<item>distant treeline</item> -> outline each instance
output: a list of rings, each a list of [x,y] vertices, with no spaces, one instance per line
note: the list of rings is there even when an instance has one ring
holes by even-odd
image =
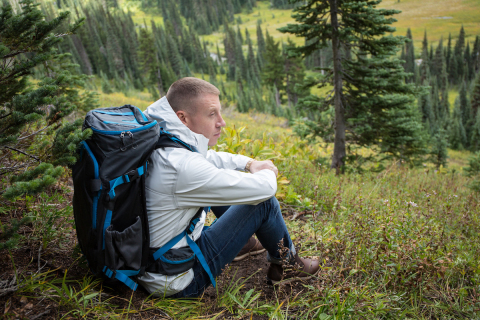
[[[440,151],[445,149],[447,145],[453,149],[467,149],[478,150],[480,146],[478,142],[480,138],[480,114],[478,110],[480,102],[480,76],[476,76],[480,68],[480,37],[477,36],[473,45],[465,41],[465,31],[462,25],[457,39],[454,45],[450,34],[446,46],[441,38],[435,49],[432,44],[428,45],[427,33],[425,32],[420,59],[415,59],[413,41],[408,42],[402,50],[402,58],[405,62],[404,69],[413,75],[406,80],[429,88],[418,97],[418,105],[421,112],[423,121]],[[454,87],[459,89],[459,95],[454,102],[453,111],[448,98],[449,90]],[[410,28],[407,33],[407,37],[411,40],[412,36]]]
[[[106,92],[117,90],[126,92],[132,87],[141,90],[147,88],[156,97],[164,94],[170,85],[178,78],[192,75],[192,72],[200,72],[215,75],[217,67],[215,62],[210,56],[205,44],[201,42],[194,28],[189,28],[183,25],[181,19],[165,20],[164,26],[157,25],[152,21],[140,27],[134,25],[131,13],[105,6],[100,3],[91,1],[84,4],[80,2],[68,1],[62,1],[62,4],[75,14],[77,18],[86,17],[85,25],[80,28],[76,34],[61,44],[60,51],[71,53],[75,62],[79,64],[82,72],[91,75],[97,75],[102,78],[102,89]],[[53,18],[57,9],[54,4],[44,5],[44,11]],[[111,88],[112,81],[115,88]]]
[[[288,117],[303,117],[304,111],[293,108],[300,99],[310,94],[305,70],[314,70],[327,73],[332,64],[331,46],[314,52],[305,59],[290,56],[287,49],[294,46],[293,42],[282,43],[273,39],[258,21],[254,36],[236,26],[233,14],[253,8],[257,2],[252,0],[143,0],[142,6],[151,10],[158,10],[164,18],[163,26],[150,21],[140,25],[134,25],[131,13],[120,10],[116,1],[82,3],[74,0],[60,0],[42,7],[49,17],[53,17],[59,8],[71,10],[77,17],[86,17],[86,22],[76,35],[61,44],[60,51],[72,53],[74,61],[79,64],[82,73],[98,75],[102,80],[103,92],[122,91],[126,93],[133,87],[139,90],[148,89],[154,99],[164,95],[171,83],[179,78],[198,73],[221,89],[224,103],[235,104],[239,111],[244,112],[252,109]],[[480,78],[476,76],[480,67],[480,40],[478,36],[473,44],[465,42],[465,32],[462,26],[455,44],[450,35],[446,46],[442,39],[435,48],[428,42],[426,32],[423,43],[421,56],[415,58],[413,41],[408,42],[402,49],[401,58],[405,61],[404,68],[411,75],[404,81],[416,84],[419,88],[418,105],[425,126],[438,150],[438,162],[445,162],[447,146],[456,149],[466,148],[476,150],[480,148],[480,116],[477,111],[480,103]],[[217,47],[210,53],[206,43],[200,40],[199,33],[208,33],[219,29],[224,31],[224,53]],[[453,87],[459,88],[459,96],[452,108],[449,103],[448,92]],[[274,1],[270,4],[280,7],[288,3],[284,1]],[[219,74],[225,74],[229,85],[223,82]],[[413,39],[409,29],[406,38]],[[345,55],[351,50],[344,47]]]
[[[165,20],[174,20],[178,21],[180,17],[177,12],[186,19],[188,27],[193,27],[200,35],[209,34],[219,29],[223,25],[225,21],[231,23],[235,21],[234,14],[240,13],[244,8],[247,13],[251,13],[256,5],[257,0],[181,0],[177,1],[173,0],[141,0],[141,6],[143,9],[154,10],[159,10]],[[287,9],[291,8],[295,5],[289,4],[289,0],[273,0],[269,1],[272,8]]]
[[[60,8],[71,10],[77,18],[85,17],[86,21],[76,34],[60,45],[60,52],[71,53],[81,72],[85,74],[99,76],[102,80],[102,90],[107,93],[121,91],[127,94],[130,88],[141,90],[148,89],[154,100],[164,95],[172,83],[179,78],[199,73],[220,88],[225,102],[236,104],[239,111],[255,110],[288,116],[288,109],[281,106],[283,104],[294,105],[303,92],[295,85],[303,80],[305,68],[300,58],[289,58],[286,54],[286,45],[275,42],[268,32],[264,33],[259,20],[255,37],[256,50],[248,31],[243,32],[229,23],[229,19],[223,19],[224,39],[224,54],[217,47],[215,52],[209,52],[206,43],[201,41],[196,28],[186,24],[180,16],[180,6],[169,0],[159,1],[164,19],[164,25],[159,25],[152,21],[136,26],[133,21],[131,13],[116,8],[117,4],[111,1],[106,4],[92,2],[83,3],[72,0],[60,0],[56,2],[44,4],[43,9],[48,17],[52,18]],[[225,73],[227,80],[235,81],[235,86],[227,90],[221,79],[216,76]],[[239,5],[248,6],[249,1],[234,1]]]

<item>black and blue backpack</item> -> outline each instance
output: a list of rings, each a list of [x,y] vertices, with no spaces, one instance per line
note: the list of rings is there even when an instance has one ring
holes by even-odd
[[[199,209],[186,230],[160,248],[150,248],[149,229],[145,195],[145,179],[148,174],[148,164],[150,156],[155,149],[167,147],[185,148],[195,153],[196,149],[164,130],[161,124],[145,115],[140,109],[130,104],[120,107],[102,108],[89,111],[84,119],[83,130],[90,129],[94,132],[90,138],[82,142],[79,151],[79,159],[72,169],[74,187],[73,208],[79,246],[88,263],[90,269],[94,274],[112,282],[120,281],[133,290],[138,286],[134,279],[146,271],[169,275],[179,274],[191,268],[196,257],[210,276],[213,286],[215,282],[208,266],[198,246],[187,236],[188,247],[172,249],[174,245],[186,235],[192,232],[203,208]]]

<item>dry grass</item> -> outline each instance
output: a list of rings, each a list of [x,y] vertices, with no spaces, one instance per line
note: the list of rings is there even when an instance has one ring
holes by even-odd
[[[380,8],[402,10],[400,14],[394,17],[399,21],[394,24],[398,34],[405,35],[408,28],[411,28],[417,54],[419,54],[425,30],[427,30],[429,42],[435,45],[442,37],[447,40],[450,32],[455,40],[462,25],[465,29],[468,41],[473,42],[476,35],[480,35],[480,0],[400,0],[385,0],[380,4]],[[303,44],[303,39],[280,33],[277,29],[289,23],[296,23],[291,16],[291,10],[269,9],[269,2],[262,1],[257,3],[257,7],[250,14],[242,13],[234,16],[241,18],[242,22],[239,26],[243,34],[246,28],[256,44],[256,28],[257,20],[262,19],[262,28],[267,30],[275,39],[285,42],[290,37],[296,44]],[[217,43],[223,51],[223,27],[218,32],[202,37],[211,44],[210,49],[214,50]]]
[[[438,42],[442,37],[446,41],[450,32],[453,39],[458,38],[459,30],[463,24],[467,37],[467,41],[473,42],[476,35],[480,35],[480,0],[403,0],[399,3],[395,0],[385,0],[381,5],[382,8],[395,9],[401,10],[403,12],[395,17],[398,21],[395,25],[399,34],[405,35],[408,28],[411,28],[417,53],[419,53],[425,29],[427,31],[429,42]]]

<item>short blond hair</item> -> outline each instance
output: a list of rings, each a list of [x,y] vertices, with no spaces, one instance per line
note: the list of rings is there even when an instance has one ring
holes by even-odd
[[[201,95],[207,94],[220,95],[220,91],[215,86],[204,80],[193,77],[184,77],[174,82],[168,90],[166,97],[174,112],[182,111],[186,111],[192,114],[196,114],[196,107],[193,100]]]

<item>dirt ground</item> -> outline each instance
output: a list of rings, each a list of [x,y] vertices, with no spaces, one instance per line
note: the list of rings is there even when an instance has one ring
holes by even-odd
[[[239,284],[246,278],[251,276],[243,285],[241,291],[245,292],[253,288],[258,292],[262,292],[259,300],[274,302],[278,300],[282,301],[288,296],[295,295],[304,289],[302,283],[291,286],[284,285],[280,288],[268,285],[266,281],[266,274],[269,264],[266,259],[266,252],[238,262],[232,262],[217,280],[217,288],[220,294],[233,282],[240,278]],[[17,319],[56,319],[62,316],[63,312],[59,311],[57,303],[53,300],[23,296],[12,292],[0,297],[0,316],[6,313],[15,314]],[[47,254],[41,255],[40,259],[41,273],[50,270],[55,270],[56,276],[61,279],[66,270],[68,278],[80,280],[85,276],[90,274],[88,269],[75,261],[71,250],[63,253]],[[38,271],[38,252],[36,248],[24,248],[19,250],[12,251],[15,263],[20,272],[27,275]],[[111,288],[104,287],[104,297],[118,296],[110,302],[117,305],[119,309],[128,308],[128,302],[133,292],[121,284]],[[2,270],[0,280],[0,287],[5,287],[6,283],[13,281],[14,271],[9,254],[2,254],[0,258],[0,270]],[[216,289],[211,286],[203,294],[202,301],[211,306],[210,311],[215,314],[225,308],[218,306]],[[147,292],[141,289],[133,293],[133,308],[139,309],[148,296]],[[158,312],[152,311],[143,312],[138,314],[138,319],[148,319],[159,316],[164,317],[165,313],[159,310]],[[224,312],[221,318],[229,318],[229,314]]]
[[[25,296],[16,292],[15,285],[25,277],[37,273],[52,271],[57,279],[62,280],[66,271],[69,280],[80,280],[91,274],[85,262],[81,263],[80,254],[73,251],[77,243],[76,234],[73,229],[62,241],[64,250],[55,244],[47,245],[47,252],[39,251],[38,244],[27,243],[18,249],[9,251],[4,250],[0,256],[0,319],[6,315],[12,319],[56,319],[65,314],[66,307],[60,308],[57,299],[40,298],[35,296]],[[305,289],[301,282],[294,285],[273,286],[266,284],[266,275],[269,264],[266,259],[266,252],[259,255],[247,258],[241,261],[231,263],[217,280],[217,288],[209,287],[201,298],[212,315],[224,311],[218,319],[227,319],[232,317],[225,310],[217,300],[217,289],[220,297],[225,289],[233,282],[240,278],[239,285],[245,279],[251,276],[243,285],[240,292],[246,292],[252,288],[261,293],[258,301],[269,301],[273,304],[288,297],[294,296]],[[110,288],[104,285],[102,295],[103,299],[114,297],[110,303],[118,306],[118,309],[140,309],[149,294],[141,288],[133,293],[123,283]],[[142,319],[165,318],[166,314],[160,310],[150,310],[131,316],[135,318]],[[22,226],[22,232],[26,235],[34,230],[32,225]],[[2,223],[6,222],[7,216],[2,216]],[[129,307],[129,299],[134,305]],[[18,279],[14,276],[17,269]]]

